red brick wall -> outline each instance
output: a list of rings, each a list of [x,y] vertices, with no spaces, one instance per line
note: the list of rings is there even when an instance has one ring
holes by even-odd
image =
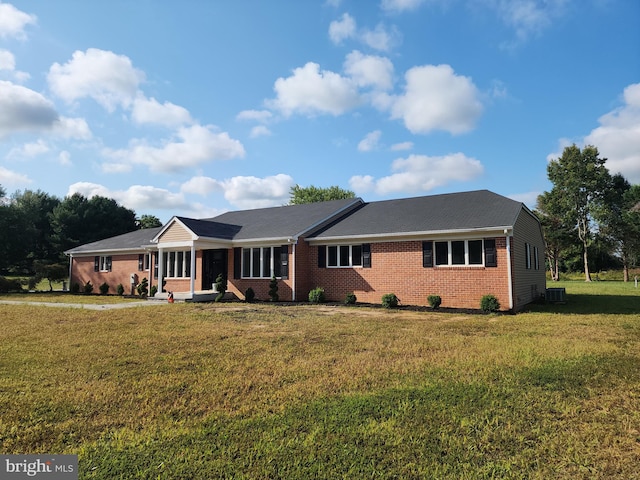
[[[110,286],[108,294],[117,294],[117,284],[122,284],[125,290],[125,294],[131,294],[130,281],[130,273],[136,273],[138,282],[145,277],[150,280],[150,271],[138,271],[138,254],[131,254],[127,255],[112,255],[112,270],[109,272],[94,272],[94,256],[80,257],[72,257],[73,266],[70,286],[77,282],[80,286],[80,292],[88,280],[94,286],[93,293],[99,293],[99,286],[105,282]]]
[[[270,279],[263,278],[243,279],[234,278],[236,275],[234,271],[234,249],[229,249],[228,254],[228,264],[227,268],[228,274],[228,282],[227,280],[228,291],[236,295],[239,299],[244,299],[246,290],[250,287],[254,290],[256,300],[270,300],[269,291],[269,287]],[[280,301],[292,301],[292,248],[290,245],[289,250],[289,279],[278,279],[278,295]]]

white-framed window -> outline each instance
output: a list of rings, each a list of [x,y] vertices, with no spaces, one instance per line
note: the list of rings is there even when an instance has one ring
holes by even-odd
[[[275,277],[279,278],[283,275],[282,259],[288,255],[288,250],[284,251],[282,246],[272,246],[270,247],[248,247],[242,248],[242,264],[241,268],[242,274],[242,278],[270,278]]]
[[[326,247],[327,251],[326,250],[327,268],[338,268],[361,267],[363,266],[363,247],[362,243],[357,245],[331,245]]]
[[[151,255],[152,254],[148,253],[146,254],[139,254],[138,257],[138,271],[150,271]]]
[[[435,246],[435,266],[484,266],[484,247],[482,238],[474,240],[460,240],[438,241],[434,242]]]
[[[94,271],[96,272],[100,271],[101,272],[108,272],[112,271],[112,256],[94,256]]]
[[[191,250],[185,251],[169,251],[163,253],[164,273],[167,278],[189,278],[191,274]]]

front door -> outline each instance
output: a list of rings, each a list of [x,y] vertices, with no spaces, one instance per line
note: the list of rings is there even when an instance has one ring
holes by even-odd
[[[218,275],[222,274],[225,279],[227,279],[227,256],[228,252],[227,249],[211,249],[203,251],[203,263],[202,286],[202,290],[212,290],[213,286]]]

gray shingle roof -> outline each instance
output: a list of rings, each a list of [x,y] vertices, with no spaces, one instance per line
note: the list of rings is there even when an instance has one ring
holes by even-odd
[[[339,237],[411,233],[437,231],[466,230],[513,226],[519,213],[523,207],[521,203],[486,190],[436,195],[367,203],[343,221],[334,224],[314,235],[314,239]]]
[[[142,229],[90,243],[86,244],[67,250],[65,254],[76,254],[109,251],[132,250],[139,249],[144,245],[149,245],[151,241],[161,229],[161,227]]]

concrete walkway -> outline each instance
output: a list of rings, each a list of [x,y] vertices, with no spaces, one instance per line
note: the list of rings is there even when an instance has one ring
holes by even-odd
[[[106,310],[121,309],[135,307],[162,305],[166,305],[169,303],[158,301],[139,301],[114,304],[93,304],[71,303],[41,302],[43,301],[24,301],[0,300],[0,304],[21,305],[33,305],[64,308],[75,308],[91,310]]]

